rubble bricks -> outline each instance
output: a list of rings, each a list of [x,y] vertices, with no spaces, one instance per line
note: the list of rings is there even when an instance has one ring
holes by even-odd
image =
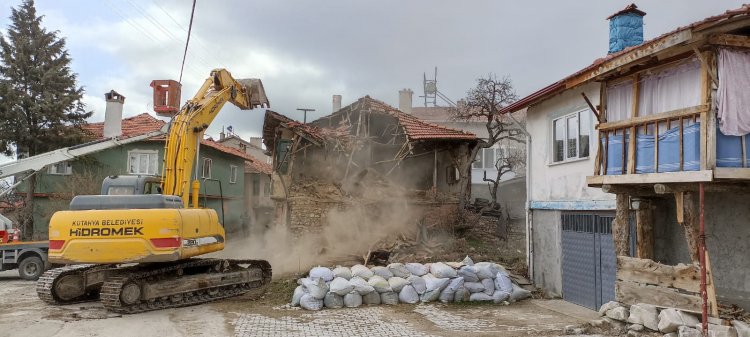
[[[627,325],[627,335],[635,336],[652,331],[662,332],[664,337],[700,337],[702,326],[698,316],[672,308],[660,309],[653,305],[641,303],[632,305],[628,308],[614,301],[603,304],[599,311],[602,318],[589,322],[594,327],[608,325],[613,328],[622,329]],[[741,321],[732,321],[730,326],[728,321],[713,317],[709,317],[708,321],[709,337],[750,337],[750,325]]]
[[[630,314],[626,322],[633,324],[639,324],[646,328],[654,331],[658,330],[658,325],[659,321],[658,312],[657,308],[654,305],[642,304],[635,304],[630,307]]]

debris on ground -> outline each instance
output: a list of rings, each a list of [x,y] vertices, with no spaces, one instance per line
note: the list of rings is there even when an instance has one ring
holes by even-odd
[[[362,305],[392,304],[405,303],[412,304],[439,301],[444,303],[459,302],[492,302],[498,304],[507,304],[531,297],[531,291],[523,288],[531,285],[528,280],[507,270],[504,266],[491,262],[481,262],[475,263],[467,256],[462,262],[439,262],[423,264],[414,262],[406,263],[392,263],[387,266],[376,266],[369,268],[360,264],[349,267],[338,266],[333,270],[320,266],[313,268],[307,276],[298,280],[299,286],[295,289],[291,304],[309,310],[319,310],[324,308],[358,307]]]

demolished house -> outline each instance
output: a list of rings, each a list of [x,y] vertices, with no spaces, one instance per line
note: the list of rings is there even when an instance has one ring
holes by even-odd
[[[750,265],[746,259],[750,232],[748,136],[750,116],[747,81],[750,76],[750,5],[676,29],[644,43],[642,33],[643,13],[633,5],[610,17],[610,53],[585,68],[512,104],[504,112],[528,108],[527,126],[534,142],[529,151],[535,154],[528,178],[533,181],[529,194],[530,268],[535,284],[574,303],[595,308],[612,299],[625,304],[644,303],[701,313],[705,302],[708,315],[733,318],[719,303],[735,304],[750,309]],[[637,25],[639,29],[618,29],[621,22]]]
[[[294,232],[318,231],[330,221],[331,212],[345,210],[355,205],[367,205],[368,212],[377,214],[373,225],[380,226],[396,213],[407,212],[418,217],[425,223],[445,220],[444,214],[457,211],[460,194],[470,188],[469,171],[461,172],[460,168],[467,168],[471,149],[476,143],[476,135],[427,123],[374,99],[366,96],[338,111],[307,124],[303,124],[272,111],[266,111],[262,140],[273,159],[272,198],[276,204],[276,224],[286,225]],[[364,219],[347,219],[352,222],[360,222]],[[387,205],[398,204],[399,208]]]

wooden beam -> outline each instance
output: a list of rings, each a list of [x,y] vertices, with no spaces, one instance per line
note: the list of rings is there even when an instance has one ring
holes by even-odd
[[[710,306],[709,307],[711,311],[711,316],[715,317],[719,317],[718,303],[716,295],[715,283],[714,282],[709,255],[707,250],[704,250],[705,256],[707,275],[707,282],[706,289],[708,301]]]
[[[716,179],[744,180],[750,180],[750,168],[734,168],[722,167],[718,167],[714,169],[714,175]]]
[[[743,48],[750,48],[750,37],[742,35],[726,34],[719,34],[709,38],[709,44],[719,45]]]
[[[699,244],[699,223],[697,198],[695,193],[684,193],[684,221],[682,224],[688,247],[691,260],[694,264],[700,264],[698,252]]]
[[[623,175],[611,175],[591,176],[587,177],[587,184],[593,187],[608,184],[616,185],[617,184],[645,184],[676,183],[699,182],[709,182],[713,180],[713,172],[709,170],[705,171],[690,171],[676,172],[654,173],[641,174]]]
[[[697,106],[689,107],[661,113],[636,117],[629,119],[613,122],[601,123],[597,126],[599,130],[605,130],[620,129],[630,127],[630,126],[670,119],[677,119],[681,117],[686,117],[708,111],[708,105],[703,104]]]
[[[648,185],[619,185],[605,184],[601,186],[602,192],[606,193],[617,194],[627,194],[633,196],[653,196],[656,194],[652,187]]]
[[[721,192],[740,193],[750,191],[750,183],[724,182],[713,182],[713,183],[705,185],[705,192],[709,193],[714,192]],[[698,186],[694,183],[678,183],[674,184],[654,184],[653,189],[656,194],[669,194],[683,192],[694,192],[698,191]]]
[[[631,282],[621,281],[616,281],[615,297],[618,302],[630,305],[641,303],[645,303],[655,305],[661,307],[670,307],[693,312],[700,312],[702,305],[702,301],[699,296],[683,294],[673,289],[662,287],[643,285]]]
[[[641,201],[640,207],[636,211],[636,225],[637,229],[636,240],[637,238],[636,247],[636,256],[642,259],[654,259],[654,235],[653,226],[654,222],[653,217],[653,212],[650,203],[646,201]]]
[[[636,133],[637,127],[633,125],[630,130],[630,135],[628,147],[628,151],[627,174],[635,174],[636,162]]]
[[[629,225],[629,198],[627,194],[616,194],[616,214],[612,224],[612,231],[616,256],[629,256],[629,240],[630,236]]]
[[[601,132],[597,132],[597,148],[595,160],[594,175],[598,176],[599,175],[601,174],[602,160],[602,146],[603,148],[602,141]]]
[[[684,224],[684,193],[682,192],[676,192],[674,195],[675,199],[676,219],[679,224]]]
[[[581,92],[581,94],[587,104],[592,112],[595,116],[596,117],[598,122],[600,123],[604,122],[601,115],[594,106],[590,100],[584,92]]]
[[[700,156],[700,170],[705,170],[709,168],[708,163],[708,157],[707,152],[708,146],[707,142],[708,138],[708,127],[709,119],[708,108],[704,111],[701,111],[700,116]],[[708,90],[710,90],[708,70],[707,64],[703,64],[700,74],[701,94],[701,101],[704,105],[708,102],[709,96]]]
[[[702,65],[702,66],[707,72],[710,77],[710,78],[714,84],[718,86],[718,77],[716,73],[714,72],[708,59],[707,56],[700,52],[697,47],[694,46],[693,49],[694,52],[699,59]]]
[[[667,265],[658,263],[650,259],[637,258],[624,256],[617,256],[617,270],[616,275],[618,280],[635,283],[653,285],[663,287],[680,289],[687,292],[700,293],[700,268],[696,265],[688,265],[682,264],[675,266]]]

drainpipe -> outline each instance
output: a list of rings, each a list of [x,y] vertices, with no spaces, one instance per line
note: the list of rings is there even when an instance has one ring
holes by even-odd
[[[517,127],[525,134],[526,138],[526,191],[527,195],[525,204],[526,218],[526,251],[529,280],[533,282],[534,277],[533,258],[534,251],[533,246],[533,235],[532,237],[533,226],[531,204],[531,189],[532,183],[531,166],[532,158],[531,153],[532,137],[525,127],[520,124],[510,112],[508,115],[515,125]]]
[[[705,232],[704,213],[704,183],[699,183],[699,213],[700,229],[699,240],[700,238],[699,247],[699,254],[701,273],[701,279],[700,288],[702,300],[702,336],[708,336],[708,320],[707,307],[708,305],[706,285],[707,281],[706,260]]]

